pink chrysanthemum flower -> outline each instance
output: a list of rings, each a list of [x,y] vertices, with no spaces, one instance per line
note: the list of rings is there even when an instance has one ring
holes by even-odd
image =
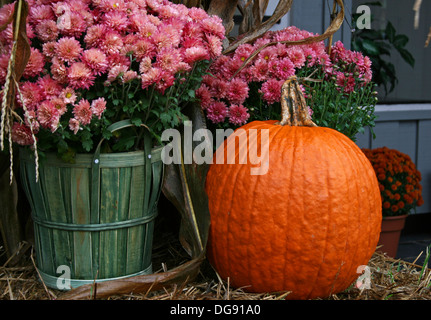
[[[109,84],[113,82],[119,78],[123,77],[124,73],[128,71],[128,66],[124,65],[115,65],[115,66],[111,68],[108,72],[107,79],[107,83]]]
[[[211,35],[207,35],[206,37],[208,44],[208,48],[210,55],[211,58],[214,59],[222,54],[222,40],[218,37]]]
[[[42,90],[37,83],[27,81],[29,82],[20,83],[20,91],[23,98],[23,101],[25,105],[28,110],[35,110],[38,105],[44,98],[44,94],[43,94]],[[22,104],[21,103],[21,99],[17,99],[18,103]]]
[[[31,129],[25,125],[17,122],[15,122],[12,127],[12,140],[13,142],[23,146],[29,145],[33,145],[34,141],[32,134]]]
[[[92,101],[91,106],[91,110],[93,114],[94,115],[100,119],[101,119],[101,117],[106,108],[106,102],[104,98],[102,97]]]
[[[59,122],[60,117],[59,116],[59,112],[49,100],[44,100],[40,105],[37,110],[37,119],[41,127],[42,127],[51,131],[51,132],[55,132],[57,130]]]
[[[51,70],[52,78],[56,81],[62,84],[66,83],[68,80],[68,73],[67,68],[64,62],[60,61],[56,56],[52,58],[52,64],[50,70]]]
[[[215,102],[209,105],[206,110],[207,112],[207,117],[214,123],[219,123],[224,121],[228,113],[228,109],[225,103],[220,101],[215,101]]]
[[[74,104],[76,101],[77,97],[75,92],[73,88],[69,87],[65,87],[61,92],[59,96],[63,99],[64,103],[69,104]]]
[[[43,44],[42,48],[42,52],[45,57],[49,59],[51,59],[55,56],[56,52],[56,42],[54,41],[50,41],[52,42],[47,42]]]
[[[200,100],[200,104],[203,109],[206,109],[211,102],[213,102],[212,95],[208,86],[204,84],[202,84],[196,91],[196,97]]]
[[[59,33],[56,22],[52,20],[42,20],[41,22],[37,24],[35,28],[35,32],[38,38],[44,42],[51,41],[55,40],[57,37]]]
[[[66,104],[62,98],[58,97],[57,98],[51,99],[51,102],[54,107],[58,110],[59,116],[63,115],[67,110]]]
[[[250,116],[246,108],[242,105],[234,105],[236,104],[229,106],[228,116],[229,114],[229,122],[235,125],[242,125],[246,123]]]
[[[290,59],[296,68],[300,68],[304,66],[305,64],[306,58],[302,49],[295,46],[294,46],[287,48],[288,54],[289,59]]]
[[[23,73],[23,77],[28,78],[33,77],[39,75],[42,71],[45,63],[43,55],[38,49],[34,48],[30,48],[30,56],[27,64],[25,68]]]
[[[82,55],[82,60],[87,66],[91,68],[92,72],[96,75],[100,75],[106,71],[108,67],[108,61],[106,55],[99,49],[95,48],[91,48],[89,49],[84,51]]]
[[[271,64],[272,62],[269,63],[269,68],[278,79],[282,80],[282,79],[286,80],[287,79],[295,74],[295,67],[292,61],[288,58],[285,58],[278,61],[274,65],[273,67]],[[275,65],[275,70],[274,68]]]
[[[263,99],[269,104],[273,104],[275,102],[279,102],[281,97],[281,87],[285,80],[279,80],[271,78],[267,80],[267,81],[263,83],[260,91],[263,95]]]
[[[195,47],[187,48],[184,53],[184,61],[191,64],[198,61],[207,60],[210,58],[209,52],[203,47],[202,46],[199,46]]]
[[[191,7],[188,13],[188,14],[190,18],[194,21],[199,21],[205,19],[208,15],[206,11],[201,8],[195,7]]]
[[[61,91],[62,88],[60,84],[48,75],[43,76],[45,77],[39,78],[38,77],[37,83],[39,87],[40,88],[44,99],[51,99],[58,96]]]
[[[171,87],[174,83],[175,79],[175,77],[172,73],[162,70],[160,74],[159,80],[155,83],[155,87],[157,91],[163,94],[167,88]]]
[[[175,74],[179,65],[182,61],[182,58],[179,50],[167,48],[162,48],[156,57],[156,62],[155,66],[160,68],[173,74]]]
[[[234,78],[228,85],[228,91],[227,98],[228,98],[230,102],[237,104],[242,104],[244,101],[248,96],[249,88],[247,83],[243,80],[238,78]]]
[[[146,73],[152,68],[152,62],[150,58],[149,57],[145,57],[140,61],[139,70],[139,71],[141,74]]]
[[[209,82],[210,86],[210,91],[215,98],[219,99],[223,99],[228,97],[229,89],[229,82],[221,79],[214,79],[213,77],[212,81]]]
[[[121,11],[115,10],[116,11],[111,11],[106,13],[102,16],[102,20],[104,24],[109,28],[107,29],[112,29],[120,32],[124,31],[128,29],[130,23],[128,17],[126,13]]]
[[[76,61],[79,57],[83,49],[80,45],[79,40],[78,42],[75,38],[69,37],[64,37],[60,39],[59,39],[57,43],[56,48],[57,56],[63,61],[68,62],[72,62]]]
[[[69,129],[76,135],[80,128],[80,123],[77,119],[73,118],[72,117],[69,121]]]
[[[87,45],[87,47],[95,47],[99,46],[103,39],[106,32],[106,26],[101,24],[97,24],[88,28],[86,34],[84,38],[84,41]]]
[[[82,99],[74,106],[73,110],[74,118],[78,120],[80,124],[85,125],[86,125],[90,124],[93,114],[90,104],[87,99]]]
[[[30,6],[29,11],[29,19],[32,23],[36,23],[40,22],[44,20],[53,20],[55,17],[54,13],[50,5],[37,5],[33,6]]]
[[[39,132],[40,126],[39,122],[37,120],[36,111],[34,110],[28,110],[24,118],[25,121],[24,122],[26,126],[32,130],[34,134],[37,134]]]
[[[120,34],[114,31],[108,31],[105,35],[104,40],[103,38],[99,46],[103,51],[109,55],[118,53],[122,48],[123,47],[123,43],[122,38]]]
[[[167,24],[163,24],[159,26],[157,30],[152,37],[155,44],[159,49],[165,47],[171,47],[175,48],[179,45],[181,40],[181,36],[178,31],[173,25]]]
[[[153,84],[159,82],[162,74],[162,70],[159,68],[151,67],[146,73],[142,73],[141,75],[142,89],[146,89],[147,88]]]
[[[154,45],[150,40],[146,39],[140,39],[133,44],[131,49],[133,50],[133,55],[136,57],[137,61],[141,61],[144,57],[150,57],[150,58],[154,56],[156,51]]]
[[[139,76],[137,72],[133,70],[127,70],[122,77],[123,84],[139,78]]]
[[[75,62],[69,67],[68,72],[68,77],[70,85],[72,88],[77,89],[83,88],[84,89],[89,89],[94,83],[95,77],[92,73],[90,69],[82,62]]]
[[[252,81],[257,81],[259,82],[264,80],[267,78],[269,66],[268,68],[268,62],[264,59],[257,59],[254,64],[250,68],[252,75]]]
[[[64,27],[66,28],[60,29],[61,33],[67,36],[78,38],[80,38],[82,34],[86,31],[87,27],[87,22],[84,17],[84,16],[77,12],[71,11],[69,15],[70,21],[70,28]]]
[[[206,18],[201,21],[201,23],[202,27],[205,31],[217,36],[222,39],[224,38],[225,30],[222,23],[222,19],[215,15]]]

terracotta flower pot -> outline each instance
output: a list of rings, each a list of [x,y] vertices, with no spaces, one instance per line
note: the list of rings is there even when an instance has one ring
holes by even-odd
[[[406,219],[408,215],[402,215],[400,216],[383,217],[382,221],[382,225],[379,242],[378,241],[378,246],[383,246],[379,250],[386,253],[389,256],[394,258],[396,256],[401,232],[404,227],[405,223],[405,219]]]

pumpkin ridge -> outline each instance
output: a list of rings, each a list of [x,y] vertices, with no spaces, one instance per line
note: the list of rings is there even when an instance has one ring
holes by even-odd
[[[322,257],[323,261],[319,261],[319,266],[317,272],[315,272],[315,279],[313,283],[310,287],[310,290],[306,298],[307,299],[312,295],[314,288],[317,282],[321,277],[320,273],[323,268],[322,268],[327,250],[328,244],[328,231],[329,227],[328,225],[331,221],[330,217],[327,217],[327,222],[325,225],[325,234],[323,238],[325,243],[323,247],[322,253]],[[326,185],[330,188],[325,188],[326,193],[327,195],[327,199],[331,199],[330,190],[331,190],[330,185],[330,180],[328,172],[332,168],[328,164],[328,158],[325,154],[327,151],[325,147],[326,152],[322,152],[322,149],[319,150],[322,156],[321,158],[326,160],[325,165],[327,173],[326,174]],[[331,205],[332,205],[331,201],[328,201],[324,211],[326,215],[331,211]]]
[[[339,139],[335,142],[346,150],[355,155],[355,160],[359,160],[357,154],[357,150],[352,149],[352,145],[347,144],[346,142],[340,139]],[[360,174],[362,173],[358,171],[357,167],[353,162],[352,156],[348,158],[350,163],[351,162],[352,163],[352,167],[355,172],[355,176],[358,180],[360,176],[361,177],[361,181],[363,181],[363,179]],[[358,266],[355,266],[351,261],[350,266],[347,274],[345,275],[353,274],[353,272],[356,272]],[[361,194],[359,187],[358,182],[359,181],[355,180],[354,186],[356,190],[357,199],[360,199],[360,192]],[[357,214],[356,213],[356,217],[357,225],[359,225],[361,220],[361,215]],[[354,254],[353,252],[352,256],[357,256],[358,252],[359,246],[354,247]],[[358,200],[357,207],[359,208],[361,205]],[[353,224],[349,223],[348,225],[349,227]],[[347,248],[347,240],[346,242],[346,250]],[[344,281],[346,282],[349,280],[347,279]],[[367,227],[367,234],[368,232],[369,231]],[[369,205],[367,211],[369,211]],[[349,217],[351,216],[350,214]],[[350,230],[349,233],[351,232]],[[351,270],[354,269],[356,270]]]

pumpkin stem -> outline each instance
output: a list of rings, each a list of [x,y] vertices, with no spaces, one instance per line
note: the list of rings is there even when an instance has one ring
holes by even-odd
[[[317,126],[311,119],[305,99],[300,87],[296,76],[292,76],[287,80],[283,83],[281,90],[281,112],[282,120],[276,124],[282,125],[297,126],[306,126],[315,127]]]

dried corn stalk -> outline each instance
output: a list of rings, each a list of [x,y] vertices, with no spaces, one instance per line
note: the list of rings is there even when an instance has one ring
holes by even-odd
[[[15,107],[15,98],[17,93],[23,103],[18,83],[24,71],[30,56],[30,46],[26,31],[26,20],[28,13],[28,3],[24,0],[18,0],[15,4],[13,14],[0,29],[1,30],[5,29],[9,23],[13,23],[13,31],[14,39],[11,54],[9,60],[6,78],[4,86],[1,92],[2,99],[1,104],[0,133],[0,149],[4,151],[6,138],[9,144],[10,166],[10,184],[13,180],[13,156],[12,133],[12,125],[14,120],[23,121],[18,114],[14,111]],[[32,133],[36,158],[36,168],[37,162],[36,139]],[[29,119],[26,107],[22,102],[26,118]],[[29,123],[31,129],[31,123]]]

